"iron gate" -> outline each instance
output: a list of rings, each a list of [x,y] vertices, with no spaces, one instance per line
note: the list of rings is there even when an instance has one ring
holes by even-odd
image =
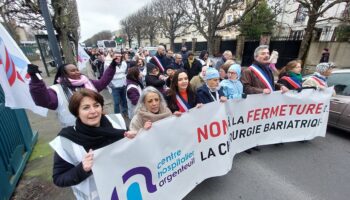
[[[5,107],[5,99],[3,91],[0,85],[0,88],[0,158],[0,199],[3,200],[10,198],[17,184],[22,173],[26,163],[33,149],[34,144],[37,140],[37,132],[34,133],[31,128],[26,114],[23,109],[12,109]]]

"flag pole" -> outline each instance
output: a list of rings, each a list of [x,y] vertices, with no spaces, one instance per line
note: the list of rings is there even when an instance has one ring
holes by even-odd
[[[56,36],[54,32],[53,26],[49,12],[47,5],[47,1],[45,0],[39,0],[40,7],[42,12],[42,15],[44,19],[48,35],[49,43],[50,48],[52,52],[56,66],[57,67],[61,65],[62,65],[62,58],[59,50],[58,43]]]

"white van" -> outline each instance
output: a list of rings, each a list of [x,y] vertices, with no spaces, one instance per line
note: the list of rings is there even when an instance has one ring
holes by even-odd
[[[102,50],[109,49],[117,50],[116,49],[117,45],[115,41],[113,40],[101,40],[97,41],[97,47]]]

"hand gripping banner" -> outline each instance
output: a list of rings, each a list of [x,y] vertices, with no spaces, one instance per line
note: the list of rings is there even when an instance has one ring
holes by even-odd
[[[230,171],[235,154],[239,153],[256,146],[266,145],[284,142],[292,142],[304,140],[310,140],[318,136],[325,137],[329,111],[329,104],[333,88],[328,88],[322,91],[304,90],[299,93],[293,91],[283,94],[275,92],[269,95],[258,94],[248,96],[247,99],[231,100],[225,103],[214,102],[199,108],[195,108],[185,113],[180,117],[173,116],[154,123],[149,131],[142,131],[135,139],[124,139],[103,148],[95,151],[93,171],[100,198],[116,200],[127,199],[182,199],[198,184],[207,178],[224,175]]]

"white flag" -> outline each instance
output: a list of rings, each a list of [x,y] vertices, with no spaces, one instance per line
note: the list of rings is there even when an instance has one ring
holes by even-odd
[[[86,52],[83,47],[79,44],[78,45],[78,66],[79,70],[81,70],[85,68],[86,67],[86,63],[89,61],[90,57]]]
[[[36,106],[30,94],[29,89],[29,81],[30,77],[27,73],[27,66],[30,62],[3,26],[0,23],[0,83],[5,95],[5,106],[16,109],[19,108],[23,108],[32,110],[33,112],[43,116],[47,116],[47,109],[42,107]]]

